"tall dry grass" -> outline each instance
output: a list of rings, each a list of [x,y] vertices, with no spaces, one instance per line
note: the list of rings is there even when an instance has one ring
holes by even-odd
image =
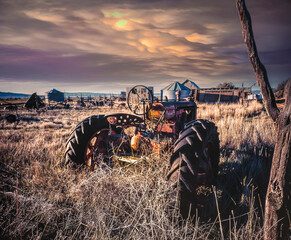
[[[88,116],[108,112],[109,109],[97,108],[93,110],[60,110],[34,114],[40,121],[25,122],[20,121],[16,130],[12,124],[3,123],[3,127],[0,131],[0,173],[0,237],[4,239],[224,239],[260,239],[262,235],[262,212],[270,162],[274,145],[275,129],[260,104],[252,104],[247,107],[235,104],[225,105],[214,105],[200,104],[197,117],[208,119],[215,122],[219,129],[221,148],[219,178],[216,188],[218,217],[208,222],[201,222],[198,217],[180,222],[178,209],[168,209],[167,185],[166,176],[169,166],[170,151],[159,157],[149,150],[147,154],[147,160],[133,166],[118,167],[111,169],[102,166],[93,172],[81,167],[77,169],[62,164],[65,143],[70,131],[77,122]]]

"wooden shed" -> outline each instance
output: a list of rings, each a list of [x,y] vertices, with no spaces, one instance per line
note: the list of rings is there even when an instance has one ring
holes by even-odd
[[[64,101],[64,93],[59,91],[55,89],[50,90],[52,91],[47,92],[47,93],[46,97],[47,101],[51,101],[62,102]]]

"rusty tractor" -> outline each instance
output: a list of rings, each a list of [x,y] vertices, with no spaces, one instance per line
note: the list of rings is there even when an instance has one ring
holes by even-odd
[[[219,141],[217,129],[214,123],[207,120],[200,119],[196,119],[197,113],[197,104],[193,101],[174,101],[172,102],[154,101],[152,92],[146,87],[142,85],[137,85],[128,92],[127,99],[128,107],[133,114],[123,113],[116,113],[105,115],[97,115],[88,117],[78,124],[72,132],[66,144],[65,161],[86,165],[92,170],[101,165],[105,165],[113,167],[117,163],[137,164],[142,153],[143,149],[151,147],[158,155],[165,151],[172,151],[172,155],[170,159],[170,169],[167,176],[171,191],[170,196],[178,200],[180,212],[183,217],[190,215],[194,215],[197,210],[203,213],[205,206],[205,198],[199,196],[198,192],[201,187],[206,188],[211,188],[215,183],[218,171],[219,155]]]

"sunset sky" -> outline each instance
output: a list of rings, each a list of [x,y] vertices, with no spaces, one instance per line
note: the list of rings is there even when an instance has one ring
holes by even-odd
[[[142,84],[155,87],[155,92],[174,81],[193,80],[199,87],[214,87],[225,81],[232,82],[237,86],[250,86],[256,81],[250,65],[242,38],[240,25],[234,0],[107,0],[46,0],[0,0],[0,91],[31,93],[37,91],[40,95],[53,88],[66,92],[83,91],[117,93],[129,86]],[[246,0],[247,5],[252,17],[254,32],[260,56],[268,71],[270,82],[273,87],[291,76],[291,13],[291,0]]]

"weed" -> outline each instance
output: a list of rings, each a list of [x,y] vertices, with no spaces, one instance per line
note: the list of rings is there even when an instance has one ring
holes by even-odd
[[[270,164],[274,143],[275,129],[260,104],[251,104],[246,107],[236,104],[207,105],[201,103],[198,110],[198,118],[208,119],[216,123],[220,135],[221,151],[218,181],[215,193],[219,216],[212,222],[201,222],[198,215],[194,220],[188,219],[180,223],[178,209],[168,209],[169,200],[166,193],[169,189],[166,178],[169,165],[170,151],[158,156],[151,152],[146,152],[147,161],[128,167],[105,168],[101,166],[92,172],[82,167],[76,169],[61,164],[67,137],[76,123],[91,115],[103,114],[109,110],[100,107],[95,110],[56,110],[40,113],[36,116],[40,121],[28,122],[20,121],[15,130],[11,124],[3,123],[3,127],[0,131],[0,156],[1,160],[0,171],[0,238],[13,239],[151,239],[223,239],[260,239],[262,235],[262,214]]]

